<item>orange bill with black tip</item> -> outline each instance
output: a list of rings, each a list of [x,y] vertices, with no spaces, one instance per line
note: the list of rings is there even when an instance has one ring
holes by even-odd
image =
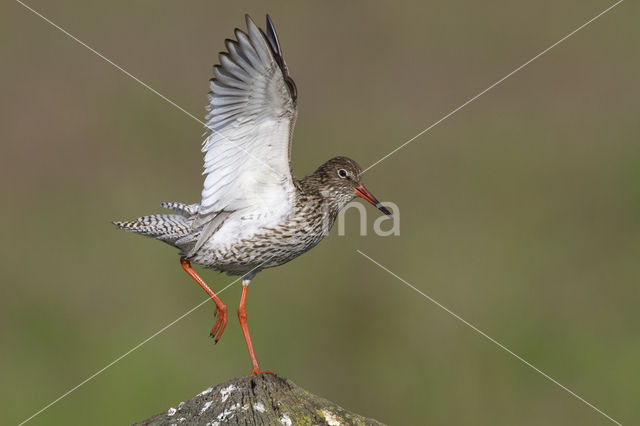
[[[393,217],[392,213],[377,200],[362,184],[354,188],[356,195],[364,199],[377,208],[389,217]]]

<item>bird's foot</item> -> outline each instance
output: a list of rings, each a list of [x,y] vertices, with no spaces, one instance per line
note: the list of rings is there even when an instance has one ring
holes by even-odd
[[[210,337],[214,338],[216,343],[219,341],[225,329],[227,322],[227,309],[225,305],[221,306],[217,306],[214,315],[215,319],[216,317],[216,322],[213,327],[210,333]]]
[[[254,368],[251,373],[250,376],[255,376],[263,374],[267,374],[276,375],[276,373],[272,371],[264,370],[262,370],[258,368]]]

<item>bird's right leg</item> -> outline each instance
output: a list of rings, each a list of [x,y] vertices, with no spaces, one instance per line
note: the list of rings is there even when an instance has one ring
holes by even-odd
[[[184,257],[181,257],[180,260],[182,268],[204,289],[214,302],[216,305],[215,317],[216,315],[216,322],[211,331],[210,336],[215,338],[215,344],[219,341],[223,333],[227,323],[227,306],[222,301],[210,288],[191,266],[190,261]]]
[[[238,310],[238,315],[244,337],[248,348],[253,369],[252,368],[251,376],[258,375],[265,373],[276,375],[271,371],[264,371],[260,369],[251,338],[247,322],[246,305],[247,292],[250,281],[250,279],[243,278],[242,282],[243,286],[240,303]]]

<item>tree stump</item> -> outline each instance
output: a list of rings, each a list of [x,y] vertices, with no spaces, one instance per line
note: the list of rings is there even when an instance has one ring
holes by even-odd
[[[376,426],[384,424],[348,411],[334,403],[314,395],[299,387],[289,380],[268,374],[258,376],[236,378],[207,389],[191,399],[137,424],[158,426],[169,425],[279,425],[291,426],[298,425],[359,425]]]

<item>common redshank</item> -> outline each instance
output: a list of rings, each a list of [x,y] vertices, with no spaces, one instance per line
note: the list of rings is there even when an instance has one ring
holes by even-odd
[[[219,54],[220,65],[214,65],[206,117],[209,134],[203,143],[205,180],[200,203],[188,204],[174,202],[161,204],[178,214],[160,214],[144,216],[132,221],[114,221],[119,228],[161,240],[179,249],[182,268],[206,291],[216,304],[216,321],[210,334],[218,342],[227,325],[227,307],[192,267],[192,263],[221,272],[241,276],[243,285],[238,315],[252,364],[252,375],[262,374],[252,343],[247,322],[246,305],[248,286],[253,277],[263,269],[284,264],[312,248],[327,235],[341,209],[356,196],[361,197],[389,216],[390,212],[361,184],[362,168],[354,161],[345,157],[333,157],[311,174],[299,180],[294,177],[290,164],[290,147],[296,115],[297,88],[287,69],[273,23],[267,14],[265,33],[246,15],[247,32],[235,29],[236,40],[225,40],[227,51]]]

